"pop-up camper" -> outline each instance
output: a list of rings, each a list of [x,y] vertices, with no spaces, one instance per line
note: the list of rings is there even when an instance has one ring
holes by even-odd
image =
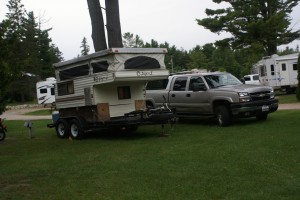
[[[55,103],[54,84],[55,86],[56,80],[54,77],[49,77],[51,78],[48,78],[44,81],[37,82],[36,84],[36,88],[38,104],[44,104],[42,105],[51,104]]]
[[[274,55],[270,57],[265,57],[253,66],[254,69],[259,73],[260,79],[260,84],[273,87],[275,89],[281,89],[286,91],[287,93],[294,92],[296,88],[298,83],[297,76],[298,74],[297,69],[297,65],[298,53],[294,53],[296,54],[291,54],[282,56]]]
[[[148,80],[164,79],[168,77],[169,73],[164,63],[164,57],[168,50],[161,48],[114,48],[94,53],[90,55],[84,56],[71,60],[55,64],[54,65],[57,83],[55,88],[56,102],[56,107],[60,113],[58,119],[54,124],[58,136],[62,138],[70,136],[76,139],[82,138],[85,132],[91,129],[117,127],[124,129],[136,129],[139,125],[157,123],[166,123],[171,113],[165,113],[161,115],[149,115],[146,107],[145,86]]]

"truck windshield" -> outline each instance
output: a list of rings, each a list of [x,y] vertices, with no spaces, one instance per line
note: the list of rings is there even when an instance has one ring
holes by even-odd
[[[223,86],[232,85],[236,85],[243,84],[237,78],[232,75],[228,73],[229,74],[225,73],[227,74],[220,74],[208,75],[204,76],[205,79],[210,88],[215,88]]]

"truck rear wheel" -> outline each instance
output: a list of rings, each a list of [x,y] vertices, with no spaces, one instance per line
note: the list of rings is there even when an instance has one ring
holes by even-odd
[[[56,130],[58,137],[63,138],[65,138],[69,136],[69,125],[67,121],[63,119],[58,119],[56,127]]]
[[[222,105],[216,108],[216,112],[218,123],[219,125],[224,127],[230,125],[232,121],[232,118],[229,110],[226,106]]]
[[[83,128],[79,121],[80,120],[74,119],[72,121],[71,119],[70,126],[70,133],[72,138],[75,139],[82,139],[84,137],[84,133]]]

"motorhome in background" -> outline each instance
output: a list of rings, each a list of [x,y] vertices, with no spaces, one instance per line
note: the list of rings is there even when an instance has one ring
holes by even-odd
[[[257,71],[259,74],[260,80],[260,84],[273,87],[275,89],[280,89],[287,92],[287,93],[291,93],[295,92],[298,83],[297,76],[298,74],[297,69],[297,65],[298,53],[294,53],[296,54],[291,54],[282,56],[274,55],[267,57],[265,57],[254,65],[252,71]]]
[[[37,96],[38,104],[44,104],[42,105],[51,104],[55,103],[55,91],[54,87],[56,83],[56,79],[53,77],[49,77],[51,78],[48,78],[44,81],[37,82],[36,84]]]

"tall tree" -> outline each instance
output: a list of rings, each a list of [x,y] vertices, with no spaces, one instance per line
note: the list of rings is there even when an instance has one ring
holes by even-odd
[[[121,27],[120,23],[119,8],[119,0],[105,0],[106,10],[106,14],[107,26],[106,24],[107,29],[108,45],[110,48],[117,47],[123,47],[122,38]]]
[[[91,20],[92,28],[92,36],[94,48],[96,52],[99,51],[106,49],[107,49],[107,45],[106,40],[103,16],[100,3],[99,0],[87,0],[89,12]]]
[[[48,32],[52,29],[41,30],[41,24],[36,22],[36,19],[33,12],[26,12],[26,11],[20,0],[10,0],[7,6],[9,11],[6,15],[7,19],[3,20],[1,24],[1,48],[0,52],[2,61],[1,66],[8,69],[3,73],[14,74],[8,77],[10,80],[5,82],[5,87],[9,88],[5,95],[7,101],[9,97],[12,101],[18,101],[33,100],[35,97],[35,84],[39,76],[42,79],[54,75],[52,64],[59,61],[62,58],[58,48],[53,45]]]
[[[123,46],[129,48],[131,48],[142,47],[144,44],[143,40],[137,35],[132,34],[134,33],[127,32],[123,34]]]
[[[84,37],[81,43],[81,47],[80,45],[81,49],[81,55],[88,55],[90,50],[90,48],[88,44],[87,45],[87,41],[86,37]]]
[[[190,61],[187,66],[188,66],[188,69],[207,69],[208,67],[208,60],[204,53],[202,49],[198,44],[196,47],[192,49],[189,53],[190,59]]]
[[[258,43],[262,44],[266,55],[276,54],[278,45],[289,43],[300,37],[300,31],[298,30],[294,31],[289,27],[291,20],[289,15],[292,11],[294,7],[298,4],[299,0],[233,0],[213,0],[213,2],[218,3],[226,2],[231,6],[227,8],[213,10],[211,9],[206,9],[206,14],[210,17],[202,19],[198,19],[198,24],[206,28],[215,33],[219,33],[224,31],[232,34],[231,38],[225,39],[232,44],[234,48],[247,48],[252,46],[253,44]]]

